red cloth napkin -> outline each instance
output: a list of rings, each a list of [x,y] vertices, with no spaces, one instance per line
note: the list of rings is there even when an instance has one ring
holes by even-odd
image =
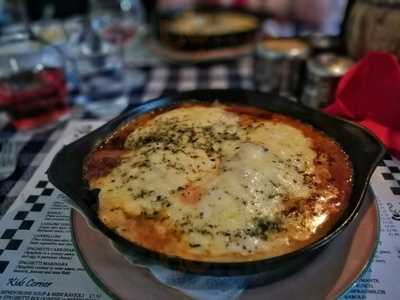
[[[351,68],[339,82],[334,101],[324,109],[325,113],[349,119],[356,122],[372,131],[382,142],[391,153],[400,159],[400,65],[395,56],[390,54],[378,52],[372,52],[367,55]]]

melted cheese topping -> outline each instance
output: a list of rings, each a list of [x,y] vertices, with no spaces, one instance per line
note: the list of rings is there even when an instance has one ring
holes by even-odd
[[[312,139],[306,136],[302,130],[290,124],[272,119],[256,119],[243,123],[240,114],[229,112],[222,106],[203,107],[194,106],[174,109],[158,115],[133,130],[124,141],[124,152],[118,164],[106,175],[90,179],[90,188],[99,190],[99,216],[105,224],[127,239],[151,249],[185,258],[210,261],[249,260],[274,256],[292,251],[320,237],[321,230],[335,212],[332,208],[343,205],[335,203],[341,193],[335,184],[320,184],[326,176],[330,177],[326,159],[315,152]]]

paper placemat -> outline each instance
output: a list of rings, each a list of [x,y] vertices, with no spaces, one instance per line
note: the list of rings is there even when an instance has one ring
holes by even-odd
[[[99,122],[74,122],[69,125],[59,140],[49,153],[14,203],[0,221],[0,299],[32,299],[41,300],[73,299],[92,300],[109,298],[92,280],[82,266],[73,246],[70,229],[70,207],[62,200],[66,196],[52,186],[49,182],[45,174],[54,155],[65,145],[96,128],[102,124]]]
[[[17,199],[0,222],[0,300],[7,299],[51,300],[64,299],[109,299],[109,296],[96,285],[86,272],[80,262],[72,242],[70,226],[70,207],[65,204],[63,200],[66,196],[52,186],[48,181],[45,173],[54,155],[65,145],[103,124],[97,121],[74,121],[69,124],[62,136],[47,156]],[[342,299],[400,299],[400,286],[397,281],[400,263],[400,162],[388,156],[376,170],[370,183],[377,199],[380,211],[381,223],[380,241],[376,255],[371,265],[350,291],[344,295]]]

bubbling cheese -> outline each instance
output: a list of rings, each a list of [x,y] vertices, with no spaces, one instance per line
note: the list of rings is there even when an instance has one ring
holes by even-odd
[[[339,190],[335,185],[327,184],[321,187],[317,169],[322,167],[315,163],[318,155],[313,147],[313,140],[300,129],[287,122],[283,122],[273,118],[254,118],[251,124],[241,125],[241,114],[227,111],[223,105],[210,106],[193,106],[177,108],[160,114],[152,118],[143,125],[136,128],[126,137],[124,145],[126,152],[120,159],[119,164],[106,175],[90,179],[90,188],[99,189],[99,216],[103,222],[125,238],[149,248],[168,254],[187,258],[214,261],[229,259],[248,260],[282,254],[302,246],[304,241],[312,241],[316,239],[315,235],[332,215],[331,205],[339,196]],[[151,224],[153,236],[140,236],[138,232],[146,221]],[[148,241],[157,238],[163,242]],[[163,238],[172,234],[173,238]]]

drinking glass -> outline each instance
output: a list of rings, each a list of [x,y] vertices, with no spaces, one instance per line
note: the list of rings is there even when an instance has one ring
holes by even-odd
[[[69,111],[67,100],[67,90],[64,72],[65,64],[65,60],[62,52],[55,48],[36,39],[28,32],[20,32],[14,34],[2,36],[0,40],[0,108],[6,112],[10,120],[15,127],[19,129],[30,129],[48,124],[58,119]]]
[[[128,45],[133,39],[140,23],[139,10],[137,6],[138,1],[130,0],[111,1],[105,0],[100,1],[92,0],[89,17],[84,22],[84,32],[83,37],[75,47],[73,56],[76,62],[82,96],[80,100],[87,110],[99,117],[106,119],[113,117],[124,109],[130,102],[129,92],[144,83],[144,75],[140,70],[126,67],[126,58]]]
[[[142,73],[137,69],[133,69],[132,65],[138,62],[138,52],[140,52],[142,46],[141,42],[145,32],[143,7],[140,0],[92,0],[91,19],[93,29],[95,30],[104,41],[121,47],[124,64],[131,67],[126,69],[127,75],[130,79],[130,84],[132,88],[143,83],[144,77]]]
[[[97,32],[104,41],[118,45],[124,50],[133,40],[142,23],[142,12],[139,0],[91,0],[91,20],[93,29]]]
[[[29,23],[28,21],[26,8],[23,0],[15,0],[11,1],[1,1],[1,14],[2,16],[0,30],[2,35],[16,33],[20,32],[25,31],[29,28]]]
[[[89,112],[98,117],[105,119],[109,119],[119,114],[129,103],[129,95],[127,79],[122,57],[122,52],[121,47],[106,43],[100,43],[98,47],[93,47],[89,41],[81,44],[77,50],[78,51],[74,56],[76,63],[76,67],[81,95],[76,102],[83,106]]]

